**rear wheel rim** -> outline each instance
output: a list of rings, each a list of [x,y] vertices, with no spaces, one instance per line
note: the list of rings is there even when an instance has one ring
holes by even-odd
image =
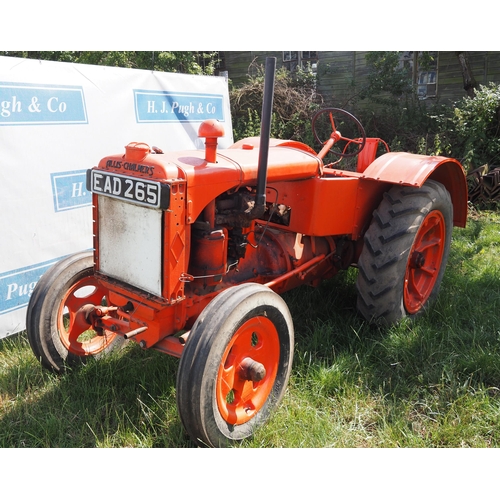
[[[96,355],[103,351],[112,343],[116,336],[114,333],[104,330],[102,335],[99,335],[89,323],[88,328],[82,327],[76,319],[78,310],[83,306],[88,304],[97,305],[102,305],[106,301],[107,291],[94,277],[90,276],[80,280],[67,290],[60,304],[57,315],[57,323],[60,340],[66,349],[71,353],[78,356],[91,356]]]
[[[216,381],[216,398],[219,411],[223,419],[231,425],[240,425],[252,419],[263,406],[271,393],[278,369],[280,357],[280,344],[277,330],[272,321],[263,316],[257,316],[248,320],[241,325],[232,337],[223,354]],[[257,366],[264,369],[265,374],[261,380],[252,380],[245,368],[249,364],[249,360],[255,362]]]
[[[404,280],[404,305],[409,314],[413,314],[419,311],[424,305],[430,296],[435,286],[439,276],[444,252],[446,245],[446,225],[444,217],[440,211],[434,210],[427,215],[418,230],[410,252]]]

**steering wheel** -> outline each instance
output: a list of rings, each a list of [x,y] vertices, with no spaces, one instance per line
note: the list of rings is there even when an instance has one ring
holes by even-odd
[[[362,125],[358,119],[347,111],[337,108],[325,108],[315,113],[312,119],[312,127],[314,136],[317,142],[323,146],[318,156],[323,159],[329,151],[341,157],[353,157],[359,154],[365,146],[366,142],[366,133]],[[339,129],[344,130],[346,134],[353,138],[345,137],[340,133]]]

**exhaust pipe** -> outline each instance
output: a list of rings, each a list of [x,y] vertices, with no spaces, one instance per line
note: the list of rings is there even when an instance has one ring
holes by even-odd
[[[260,143],[259,153],[256,192],[254,204],[251,210],[243,208],[242,212],[230,214],[215,214],[215,225],[228,225],[236,228],[249,227],[252,220],[260,218],[264,215],[266,207],[266,191],[269,149],[271,123],[273,102],[276,57],[267,57],[266,62],[264,88],[261,122]],[[239,257],[243,256],[246,243],[240,245],[243,249]],[[246,236],[242,236],[244,241]]]
[[[258,164],[258,171],[256,193],[255,205],[252,212],[255,218],[260,217],[265,212],[266,196],[267,172],[271,123],[273,104],[274,88],[276,61],[276,57],[266,57],[265,73],[264,92],[261,119],[260,146]]]

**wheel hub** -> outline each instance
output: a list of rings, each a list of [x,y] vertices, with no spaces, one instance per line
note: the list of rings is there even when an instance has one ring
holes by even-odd
[[[255,382],[259,382],[265,378],[266,372],[264,365],[256,361],[249,357],[248,357],[241,361],[240,370],[240,377],[244,380]]]
[[[105,350],[115,339],[116,335],[109,331],[105,332],[100,326],[96,324],[96,320],[104,313],[113,308],[105,308],[100,305],[106,295],[106,290],[92,275],[82,279],[67,290],[60,303],[58,311],[58,330],[60,339],[65,348],[72,354],[78,356],[93,356]]]
[[[417,313],[424,305],[430,296],[437,282],[444,252],[445,246],[446,224],[443,216],[441,212],[437,210],[432,210],[425,218],[417,232],[411,251],[405,275],[404,284],[404,294],[403,299],[406,310],[411,314]]]
[[[423,253],[419,251],[415,251],[412,255],[410,261],[410,267],[415,269],[419,269],[423,267],[425,263],[425,257]]]
[[[240,425],[253,418],[265,403],[272,390],[278,368],[280,349],[279,338],[274,324],[265,316],[257,316],[251,318],[240,326],[225,349],[216,382],[216,397],[219,410],[222,416],[229,424]]]

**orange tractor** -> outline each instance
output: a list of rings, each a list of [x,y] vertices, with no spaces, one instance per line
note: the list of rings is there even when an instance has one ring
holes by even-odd
[[[93,193],[94,249],[65,258],[43,275],[31,297],[27,314],[27,331],[32,350],[43,366],[56,372],[132,341],[180,358],[176,386],[177,407],[183,424],[192,439],[207,446],[223,446],[250,436],[256,427],[263,424],[284,395],[291,370],[294,346],[294,326],[282,293],[304,284],[315,286],[350,266],[358,266],[358,309],[367,321],[388,324],[423,313],[436,295],[447,263],[453,225],[465,227],[467,212],[467,187],[463,168],[457,160],[441,157],[386,152],[376,157],[381,140],[367,137],[362,126],[353,115],[335,108],[322,109],[312,119],[313,131],[322,148],[319,153],[301,142],[269,139],[274,85],[275,59],[267,59],[261,137],[240,140],[227,149],[217,150],[218,139],[225,133],[220,123],[209,119],[201,124],[198,134],[205,139],[205,150],[162,152],[143,143],[130,143],[124,153],[105,157],[87,175],[87,187]],[[355,160],[353,170],[337,169],[339,161]],[[332,151],[337,161],[328,164],[325,159]]]

